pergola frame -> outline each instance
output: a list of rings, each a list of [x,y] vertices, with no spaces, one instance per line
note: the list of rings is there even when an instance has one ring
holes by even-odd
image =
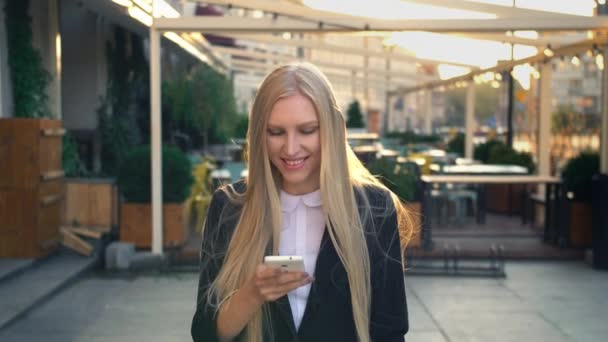
[[[195,17],[161,18],[158,12],[156,0],[152,0],[153,22],[149,29],[150,35],[151,146],[152,152],[152,253],[163,254],[162,215],[162,163],[161,156],[162,140],[161,103],[161,66],[160,53],[162,33],[170,31],[195,31],[207,33],[257,34],[279,32],[321,33],[334,32],[403,31],[425,31],[460,34],[473,33],[479,37],[485,35],[494,39],[500,38],[505,31],[526,30],[553,31],[582,30],[595,30],[602,31],[608,29],[608,17],[587,17],[563,14],[455,0],[411,0],[407,1],[453,8],[495,13],[498,19],[382,20],[324,12],[285,2],[272,2],[265,0],[244,1],[240,0],[212,0],[207,3],[256,9],[271,12],[274,16],[257,19],[228,17]],[[551,65],[545,62],[541,68],[541,90],[539,146],[539,176],[548,176],[549,146],[550,93]],[[608,68],[604,68],[602,97],[601,172],[608,173]],[[470,140],[474,93],[471,80],[473,73],[462,78],[470,83],[467,95],[467,140]],[[519,64],[543,60],[539,55],[529,61],[519,60],[495,67],[500,69]],[[400,92],[407,91],[428,90],[441,84],[432,83],[418,88],[401,88]],[[387,64],[399,57],[388,54]],[[600,45],[603,50],[605,41],[591,42]],[[456,78],[445,82],[453,83],[461,79]],[[467,143],[467,154],[471,146]],[[479,74],[483,71],[472,71]],[[588,41],[581,44],[589,45]]]

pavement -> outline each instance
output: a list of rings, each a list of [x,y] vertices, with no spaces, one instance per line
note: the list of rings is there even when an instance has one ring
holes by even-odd
[[[406,284],[411,331],[405,336],[407,342],[514,341],[556,341],[600,342],[608,340],[608,271],[596,271],[582,261],[509,261],[506,268],[507,278],[485,278],[434,276],[411,276],[406,273]],[[0,331],[0,341],[7,342],[38,341],[52,342],[151,341],[190,341],[190,324],[194,309],[198,275],[194,272],[109,273],[102,271],[90,271]],[[12,294],[0,290],[3,300]]]

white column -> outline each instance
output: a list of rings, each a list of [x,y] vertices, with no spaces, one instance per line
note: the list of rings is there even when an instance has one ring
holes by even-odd
[[[364,102],[362,111],[364,112],[365,121],[367,126],[368,115],[370,107],[369,98],[369,78],[368,80],[369,75],[368,71],[369,65],[369,58],[366,54],[364,57],[364,69],[363,88]],[[364,49],[367,50],[369,49],[369,41],[367,36],[363,37]]]
[[[608,174],[608,69],[606,66],[606,59],[608,56],[608,50],[603,50],[604,62],[604,68],[602,72],[602,81],[601,120],[600,143],[600,173],[604,174]]]
[[[152,253],[157,254],[163,254],[163,233],[162,228],[163,223],[162,210],[162,170],[161,147],[162,142],[161,111],[161,60],[160,55],[161,33],[155,29],[153,24],[150,30],[150,76],[151,82],[150,86],[151,110],[151,155],[152,153],[151,163],[152,179],[151,177],[152,197]],[[152,4],[155,7],[156,0]]]
[[[432,89],[429,88],[424,91],[424,116],[425,130],[427,134],[431,134],[432,132],[432,119],[433,115],[432,100]]]
[[[391,106],[390,104],[391,100],[389,96],[390,86],[391,80],[390,76],[391,62],[390,57],[387,57],[385,63],[386,76],[385,77],[385,89],[384,93],[385,99],[385,113],[384,118],[382,124],[382,133],[384,134],[393,128],[390,119],[391,115],[390,110]]]
[[[475,111],[475,81],[469,81],[468,84],[466,96],[466,103],[465,130],[465,158],[473,159],[473,139],[475,124],[475,119],[474,115]]]
[[[60,119],[63,117],[61,104],[62,100],[61,95],[61,40],[59,26],[58,5],[57,0],[52,0],[48,2],[48,36],[49,48],[48,53],[49,61],[48,65],[52,78],[51,82],[48,87],[49,103],[51,111],[56,119]]]
[[[551,124],[552,102],[552,67],[551,63],[545,63],[540,65],[540,94],[539,111],[538,144],[538,176],[551,176],[550,163]]]

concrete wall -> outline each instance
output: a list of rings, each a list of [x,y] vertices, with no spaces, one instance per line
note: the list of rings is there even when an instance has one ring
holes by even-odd
[[[33,45],[39,51],[42,58],[43,66],[51,75],[51,82],[48,86],[46,91],[49,98],[49,109],[54,117],[61,118],[61,61],[59,41],[59,31],[58,0],[30,0],[30,15],[32,19]]]
[[[79,5],[76,0],[63,0],[60,4],[60,23],[62,35],[62,83],[63,95],[62,102],[64,118],[64,124],[67,129],[76,130],[92,131],[97,127],[97,121],[96,111],[100,103],[99,98],[105,94],[107,74],[107,68],[105,40],[110,36],[110,24],[107,23],[96,14]]]
[[[0,0],[0,117],[7,117],[12,116],[13,105],[12,102],[12,93],[10,83],[10,74],[8,64],[6,30],[4,16],[4,10],[5,0]]]

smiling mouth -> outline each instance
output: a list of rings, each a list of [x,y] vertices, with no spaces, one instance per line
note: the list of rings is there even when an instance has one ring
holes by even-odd
[[[297,168],[303,165],[304,163],[308,158],[309,157],[303,157],[305,158],[293,159],[287,159],[281,158],[281,159],[288,168]]]

